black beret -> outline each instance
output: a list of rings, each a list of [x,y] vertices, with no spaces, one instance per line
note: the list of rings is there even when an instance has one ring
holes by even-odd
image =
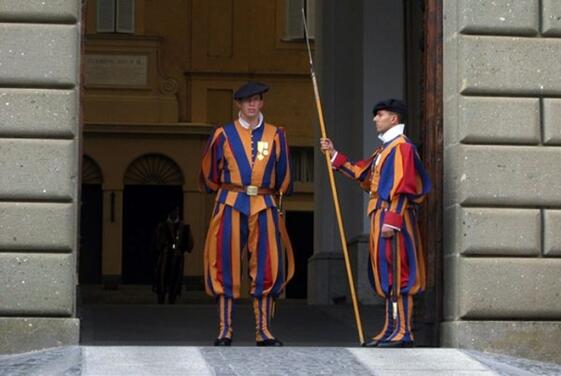
[[[258,82],[253,81],[249,81],[236,90],[234,94],[234,100],[240,100],[251,97],[255,95],[262,94],[268,91],[270,87],[265,84]]]
[[[381,110],[385,110],[397,113],[402,116],[401,117],[404,121],[407,117],[407,112],[408,112],[406,104],[400,100],[396,99],[389,99],[378,102],[374,107],[373,110],[373,115],[376,115],[377,111]]]

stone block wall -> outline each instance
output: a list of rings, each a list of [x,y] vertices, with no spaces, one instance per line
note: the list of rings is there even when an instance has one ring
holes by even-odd
[[[507,353],[519,356],[561,362],[559,347],[561,335],[561,173],[561,4],[558,0],[500,0],[490,1],[468,0],[444,0],[444,136],[445,140],[444,195],[444,321],[442,325],[442,345]]]
[[[1,0],[0,5],[0,284],[0,353],[14,353],[61,345],[77,344],[79,337],[79,321],[76,317],[76,264],[79,167],[79,79],[81,2],[77,0]]]

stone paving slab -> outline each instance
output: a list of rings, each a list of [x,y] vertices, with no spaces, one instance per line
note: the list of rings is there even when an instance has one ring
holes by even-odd
[[[201,349],[204,357],[214,373],[212,375],[223,376],[257,376],[262,375],[279,376],[286,375],[297,376],[320,375],[352,375],[361,376],[374,375],[373,371],[361,364],[346,348],[310,347],[259,348],[251,347],[229,348],[231,349],[207,347]]]
[[[373,372],[373,374],[386,376],[401,375],[412,375],[416,376],[427,375],[466,375],[489,376],[497,374],[481,363],[456,349],[368,349],[354,348],[349,350],[360,362]]]
[[[470,350],[463,350],[463,352],[492,369],[502,376],[548,376],[561,375],[561,365],[552,363],[535,361],[527,359],[514,357],[506,355],[487,353]]]
[[[261,375],[284,376],[332,375],[383,376],[405,375],[422,376],[428,375],[483,376],[527,376],[531,375],[552,376],[561,374],[561,365],[533,361],[501,355],[454,349],[434,348],[392,349],[375,349],[332,347],[295,347],[273,348],[241,347],[222,348],[185,346],[76,346],[58,348],[17,355],[0,355],[0,376],[115,376],[126,375],[143,376],[148,375],[181,376],[254,376]]]
[[[131,375],[139,376],[150,375],[188,375],[207,376],[214,375],[198,348],[194,347],[100,347],[91,347],[87,346],[83,348],[82,375],[93,376],[108,376]]]
[[[82,359],[82,349],[78,346],[62,347],[45,350],[14,355],[0,355],[0,375],[5,376],[76,376],[82,375],[81,369]]]

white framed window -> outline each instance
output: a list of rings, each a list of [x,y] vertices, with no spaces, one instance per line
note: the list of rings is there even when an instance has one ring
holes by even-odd
[[[302,18],[302,9],[304,9],[307,21],[309,34],[309,38],[313,40],[315,37],[315,16],[316,0],[286,0],[286,6],[285,31],[283,39],[287,41],[300,41],[305,39],[305,33]]]
[[[312,183],[314,180],[314,147],[293,147],[290,149],[291,167],[291,174],[294,182],[308,183]]]
[[[135,23],[135,0],[97,0],[97,10],[96,8],[97,21],[96,30],[100,33],[134,33]]]

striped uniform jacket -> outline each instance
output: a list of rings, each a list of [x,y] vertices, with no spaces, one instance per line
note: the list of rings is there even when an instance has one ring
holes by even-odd
[[[243,128],[238,121],[216,128],[204,151],[199,181],[202,188],[209,192],[217,192],[216,201],[232,207],[246,215],[254,214],[264,209],[277,206],[272,195],[265,195],[249,196],[242,192],[234,192],[221,189],[221,184],[230,184],[240,186],[247,186],[252,185],[263,188],[269,188],[278,193],[290,194],[292,190],[289,161],[289,152],[284,129],[265,123],[252,132]],[[257,159],[259,141],[267,144],[267,155],[263,155],[263,159]]]
[[[350,162],[344,154],[338,153],[332,166],[348,177],[359,182],[361,188],[370,194],[368,213],[371,217],[370,256],[369,274],[374,288],[378,295],[386,298],[390,292],[392,281],[391,254],[391,240],[381,237],[381,229],[384,224],[399,230],[397,240],[399,255],[398,262],[399,282],[398,291],[402,294],[411,295],[424,290],[426,282],[423,250],[417,223],[417,206],[423,202],[431,187],[431,181],[423,166],[414,144],[405,135],[400,135],[380,147],[367,159],[354,163]]]

